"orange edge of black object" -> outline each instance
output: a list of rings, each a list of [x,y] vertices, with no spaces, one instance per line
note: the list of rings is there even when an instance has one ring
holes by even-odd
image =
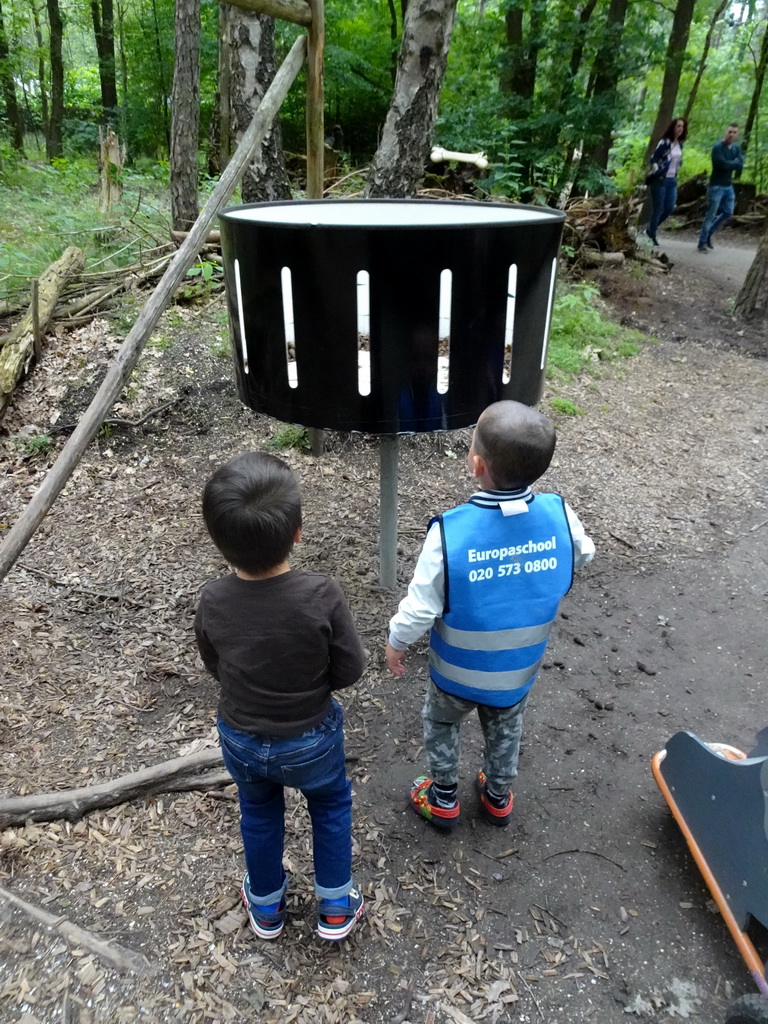
[[[652,768],[655,779],[686,840],[690,850],[705,881],[749,970],[760,992],[768,997],[768,982],[766,981],[765,968],[751,940],[739,927],[727,901],[681,813],[668,786],[661,773],[661,764],[666,754],[665,749],[654,754],[652,761]]]

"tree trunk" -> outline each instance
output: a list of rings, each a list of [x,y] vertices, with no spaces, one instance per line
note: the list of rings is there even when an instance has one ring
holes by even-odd
[[[230,9],[228,4],[220,3],[218,15],[218,76],[216,96],[209,134],[208,159],[209,174],[214,177],[220,175],[227,166],[231,150],[231,111],[230,78],[231,58],[230,54],[228,13]]]
[[[761,316],[765,319],[768,315],[768,225],[767,225],[751,267],[736,300],[734,311],[737,316],[747,317]]]
[[[239,142],[275,75],[274,21],[270,16],[251,13],[240,8],[232,7],[229,12],[231,65],[230,74],[231,116],[234,138]],[[264,140],[259,152],[244,175],[242,186],[242,195],[245,202],[261,202],[292,198],[284,157],[279,121],[277,117]]]
[[[546,0],[531,0],[526,41],[523,21],[524,17],[524,0],[518,0],[506,11],[506,51],[504,55],[500,86],[507,97],[507,117],[517,121],[525,120],[530,116],[535,88],[539,51],[543,43],[543,29]]]
[[[128,102],[128,72],[125,39],[125,27],[124,20],[125,12],[124,5],[118,0],[118,50],[121,85],[121,93],[123,100],[123,105],[120,118],[121,126],[121,134],[125,134],[124,128],[125,116],[124,112]]]
[[[10,62],[10,53],[3,18],[2,6],[0,3],[0,83],[4,100],[6,117],[9,124],[11,144],[19,153],[24,153],[24,129],[17,99],[13,69]]]
[[[706,36],[702,53],[695,77],[683,116],[689,122],[697,95],[699,87],[705,68],[715,29],[730,0],[722,0],[714,13]]]
[[[172,225],[175,230],[188,230],[198,218],[198,170],[197,165],[199,118],[200,65],[200,37],[201,31],[200,0],[175,0],[175,58],[173,83],[170,158],[170,180]]]
[[[396,84],[379,146],[371,166],[365,192],[366,196],[403,198],[411,195],[422,177],[430,149],[442,82],[446,65],[457,0],[410,0],[405,16]]]
[[[666,53],[662,86],[658,111],[646,151],[644,163],[647,161],[664,130],[672,119],[678,92],[681,73],[689,36],[690,28],[696,0],[678,0],[675,10]]]
[[[170,135],[168,119],[168,104],[165,69],[160,35],[160,31],[156,0],[152,0],[154,38],[157,61],[158,80],[160,105],[164,137],[170,150]]]
[[[604,32],[602,44],[595,58],[592,71],[589,93],[592,108],[597,112],[596,120],[598,127],[599,136],[589,149],[589,155],[593,163],[603,170],[607,170],[608,156],[611,145],[615,115],[617,87],[620,75],[621,59],[621,47],[628,0],[611,0]]]
[[[0,350],[0,418],[4,413],[11,395],[17,383],[26,373],[34,357],[39,336],[46,329],[57,301],[68,278],[82,269],[84,258],[82,251],[70,246],[57,261],[46,269],[39,279],[37,295],[30,309],[5,339]]]
[[[122,187],[122,173],[126,156],[125,146],[121,144],[113,129],[109,127],[105,130],[100,126],[99,135],[100,212],[109,212],[115,204],[121,201],[123,192]]]
[[[46,137],[46,154],[49,161],[62,155],[62,139],[64,104],[64,77],[62,52],[63,44],[63,25],[58,0],[47,0],[51,77],[51,92],[50,115]]]
[[[117,105],[116,70],[114,40],[114,24],[112,0],[91,0],[91,14],[96,46],[100,81],[102,114],[102,123],[106,124],[114,119]]]
[[[768,17],[767,17],[757,66],[755,75],[755,79],[750,106],[743,134],[743,140],[741,144],[742,151],[745,155],[750,140],[750,136],[758,113],[758,107],[768,64]]]
[[[40,91],[41,115],[43,132],[47,136],[49,115],[48,108],[48,96],[46,80],[46,67],[44,57],[44,43],[38,10],[35,0],[30,0],[30,7],[32,14],[38,53],[38,75]]]

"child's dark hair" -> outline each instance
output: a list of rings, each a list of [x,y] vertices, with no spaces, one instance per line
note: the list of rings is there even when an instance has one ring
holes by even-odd
[[[267,572],[285,561],[293,546],[296,532],[302,525],[300,488],[294,473],[287,464],[277,457],[261,452],[246,452],[235,457],[217,470],[204,487],[202,509],[205,522],[213,542],[229,563],[247,573],[255,575]]]
[[[528,486],[541,477],[550,465],[556,442],[554,425],[545,415],[520,403],[508,400],[494,403],[485,410],[479,419],[474,438],[475,451],[485,462],[496,489],[513,490]]]

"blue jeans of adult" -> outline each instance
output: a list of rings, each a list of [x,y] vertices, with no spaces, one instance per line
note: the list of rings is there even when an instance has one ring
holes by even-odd
[[[649,188],[652,205],[652,211],[647,232],[650,237],[655,239],[658,228],[673,212],[676,204],[677,192],[677,181],[675,176],[671,176],[652,183]]]
[[[287,886],[287,880],[283,866],[285,787],[297,788],[305,796],[312,824],[315,891],[320,899],[336,899],[347,895],[352,885],[351,864],[351,785],[346,775],[342,708],[334,699],[327,717],[314,729],[289,739],[243,733],[233,729],[219,718],[218,727],[224,763],[237,785],[241,816],[241,830],[252,901],[258,907],[280,902]]]
[[[733,186],[709,186],[707,193],[707,207],[698,242],[699,246],[704,246],[711,237],[725,221],[733,215],[735,204],[735,194]]]

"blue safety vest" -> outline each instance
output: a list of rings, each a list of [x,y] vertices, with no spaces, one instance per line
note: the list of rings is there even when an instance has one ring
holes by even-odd
[[[571,587],[573,575],[573,543],[562,497],[556,494],[529,495],[525,498],[494,502],[479,497],[438,517],[442,537],[445,580],[445,611],[432,628],[430,640],[430,676],[439,689],[459,697],[492,706],[509,707],[523,699],[534,683],[561,600]]]

